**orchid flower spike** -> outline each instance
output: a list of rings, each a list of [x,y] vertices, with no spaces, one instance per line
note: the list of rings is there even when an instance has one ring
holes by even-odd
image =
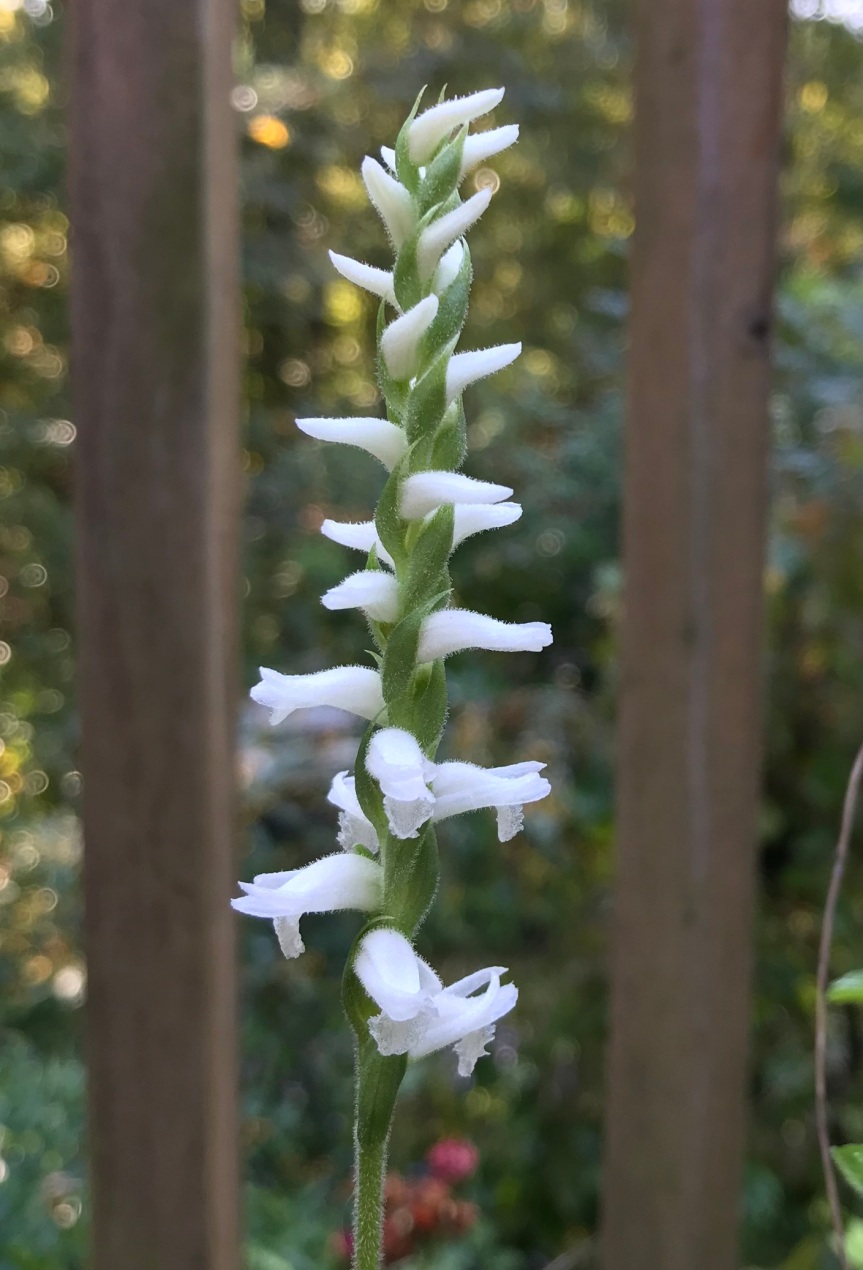
[[[460,187],[467,172],[515,144],[519,128],[510,122],[470,135],[470,125],[500,106],[504,89],[492,88],[412,110],[393,147],[382,147],[383,164],[370,156],[362,162],[362,181],[393,248],[392,267],[380,268],[334,252],[330,260],[341,277],[380,299],[376,356],[381,417],[298,418],[299,431],[317,440],[356,447],[378,459],[388,473],[376,511],[359,520],[324,519],[320,530],[328,540],[365,554],[364,566],[327,590],[321,600],[327,610],[358,609],[368,619],[374,664],[338,667],[295,676],[264,668],[251,694],[277,724],[296,711],[317,706],[339,707],[368,722],[353,770],[336,773],[327,797],[339,814],[335,836],[342,850],[297,870],[257,876],[233,903],[240,912],[272,920],[286,957],[302,952],[299,922],[304,913],[356,908],[368,919],[350,955],[342,996],[357,1037],[358,1109],[354,1270],[381,1265],[382,1179],[395,1098],[405,1063],[453,1047],[461,1076],[469,1076],[493,1037],[496,1022],[516,1006],[517,992],[500,966],[490,966],[447,986],[414,949],[415,935],[439,884],[436,830],[454,815],[493,810],[501,843],[521,830],[524,807],[550,795],[540,761],[485,768],[468,761],[436,761],[447,715],[445,658],[468,649],[538,653],[551,643],[551,629],[544,621],[512,622],[451,605],[450,554],[471,535],[512,525],[523,513],[509,486],[467,476],[460,469],[469,433],[466,416],[475,384],[511,364],[522,350],[517,342],[465,351],[458,348],[468,309],[472,264],[465,237],[487,211],[492,195],[488,186],[462,198]]]

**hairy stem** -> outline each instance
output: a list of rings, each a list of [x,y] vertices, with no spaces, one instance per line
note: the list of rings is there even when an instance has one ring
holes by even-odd
[[[382,1263],[381,1251],[381,1237],[383,1206],[383,1188],[387,1149],[386,1141],[364,1145],[357,1141],[356,1154],[355,1223],[354,1270],[378,1270]]]
[[[847,859],[863,768],[863,745],[860,746],[852,768],[845,795],[841,825],[825,907],[819,952],[816,985],[815,1086],[816,1094],[816,1125],[823,1172],[837,1248],[836,1252],[843,1270],[848,1270],[845,1236],[835,1169],[830,1149],[826,1081],[827,994],[829,975],[829,964],[836,908]]]

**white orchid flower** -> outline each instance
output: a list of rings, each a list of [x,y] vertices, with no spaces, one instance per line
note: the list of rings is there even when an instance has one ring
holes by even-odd
[[[373,912],[381,907],[383,892],[383,871],[378,863],[363,855],[339,853],[322,858],[301,868],[282,872],[256,875],[252,883],[239,883],[245,895],[231,901],[233,908],[241,913],[273,920],[279,944],[286,958],[295,958],[305,950],[299,929],[300,918],[308,913],[321,913],[345,909]]]
[[[465,139],[460,174],[460,180],[476,165],[494,156],[513,145],[519,138],[519,125],[506,125],[469,136]]]
[[[461,267],[465,251],[463,240],[458,239],[442,256],[435,273],[432,288],[440,296],[455,279]]]
[[[394,245],[398,250],[413,231],[416,221],[415,205],[409,191],[376,160],[366,156],[361,167],[361,173],[369,198],[381,217]]]
[[[454,523],[453,548],[457,547],[466,539],[474,534],[497,528],[505,527],[516,522],[522,515],[521,504],[510,502],[498,503],[454,504]]]
[[[295,419],[296,426],[307,435],[317,440],[344,444],[361,448],[384,464],[390,471],[407,451],[408,444],[405,432],[396,425],[386,420],[367,417],[350,417],[346,418],[311,418]]]
[[[503,98],[505,89],[500,88],[481,91],[462,98],[451,99],[440,103],[418,115],[408,126],[408,149],[411,160],[418,164],[427,162],[442,141],[457,128],[470,123],[495,109]]]
[[[365,767],[378,783],[384,796],[384,808],[391,832],[400,839],[415,838],[420,827],[431,818],[435,805],[435,798],[427,784],[436,772],[435,764],[428,759],[412,734],[401,728],[384,728],[374,733],[368,747]]]
[[[392,623],[397,619],[399,606],[397,580],[394,574],[380,570],[363,570],[352,574],[322,595],[322,605],[331,610],[360,608],[374,621]]]
[[[442,988],[441,981],[432,969],[417,955],[404,935],[392,929],[383,928],[370,931],[361,941],[354,963],[354,970],[367,994],[380,1008],[382,1014],[369,1020],[369,1029],[381,1053],[387,1055],[406,1052],[421,1036],[427,1019],[434,1009],[433,1000]]]
[[[250,694],[253,700],[271,710],[270,724],[277,725],[297,709],[324,706],[336,707],[370,720],[383,710],[384,703],[379,672],[366,667],[345,666],[302,675],[286,675],[268,668],[260,667],[261,681],[252,688]]]
[[[460,238],[477,222],[491,203],[492,190],[484,188],[421,231],[417,246],[417,259],[421,281],[426,281],[434,274],[443,253],[455,240]]]
[[[498,371],[511,364],[521,353],[521,343],[513,343],[490,348],[459,353],[451,358],[446,371],[446,398],[448,405],[469,385]]]
[[[379,850],[379,840],[375,828],[365,816],[357,797],[354,778],[349,776],[347,771],[341,771],[334,777],[327,797],[328,801],[339,809],[339,827],[337,841],[345,852],[353,852],[358,845],[376,854]]]
[[[416,372],[421,340],[438,313],[439,301],[437,296],[432,293],[387,326],[381,338],[381,351],[390,374],[397,381],[408,381]],[[407,444],[405,436],[405,449]]]
[[[446,503],[496,503],[508,499],[514,491],[509,487],[472,478],[459,472],[443,471],[426,471],[413,474],[405,480],[402,488],[401,513],[406,520],[420,519]]]
[[[394,291],[393,273],[364,263],[343,255],[330,251],[329,256],[336,270],[347,280],[388,302],[394,307],[398,307]]]
[[[433,661],[469,649],[509,652],[539,651],[551,644],[553,639],[550,624],[542,622],[509,623],[469,610],[452,608],[433,613],[422,622],[417,657],[419,662]]]
[[[486,1054],[486,1045],[493,1039],[495,1023],[515,1006],[518,994],[513,984],[501,985],[500,976],[506,972],[504,967],[491,967],[468,976],[445,988],[436,973],[417,955],[409,941],[397,931],[379,928],[363,937],[354,965],[355,974],[382,1013],[369,1019],[369,1031],[382,1055],[406,1054],[415,1060],[453,1045],[459,1057],[459,1075],[470,1076],[478,1058]],[[471,995],[485,987],[481,996]]]
[[[407,1050],[409,1058],[416,1060],[452,1046],[458,1058],[458,1074],[465,1078],[470,1077],[479,1058],[487,1055],[487,1045],[493,1041],[497,1022],[515,1007],[519,992],[514,984],[501,984],[500,977],[506,970],[502,967],[493,967],[470,975],[442,990],[433,1000],[436,1014],[430,1018],[417,1040]],[[484,985],[486,990],[479,996],[471,995]]]
[[[496,810],[499,842],[507,842],[523,828],[523,805],[544,799],[552,788],[547,779],[539,775],[546,765],[539,762],[527,762],[494,768],[487,768],[464,762],[447,762],[436,765],[433,783],[435,820],[439,821],[458,814],[489,808]]]
[[[374,546],[379,560],[394,569],[394,561],[379,539],[374,521],[362,522],[341,522],[326,518],[321,525],[321,533],[336,543],[368,554]]]

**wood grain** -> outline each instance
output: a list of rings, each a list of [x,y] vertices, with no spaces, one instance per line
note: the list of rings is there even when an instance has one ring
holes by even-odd
[[[633,262],[624,520],[625,593],[618,782],[618,857],[603,1235],[604,1270],[735,1270],[743,1136],[761,720],[762,609],[775,222],[786,18],[783,0],[638,0],[635,153],[636,233]]]
[[[93,1270],[225,1270],[238,1266],[233,923],[228,905],[233,876],[235,663],[237,598],[239,297],[234,123],[230,104],[233,7],[229,0],[77,0],[70,8],[70,194],[73,247],[73,381],[77,442],[77,575],[83,756],[91,1178],[93,1191]]]

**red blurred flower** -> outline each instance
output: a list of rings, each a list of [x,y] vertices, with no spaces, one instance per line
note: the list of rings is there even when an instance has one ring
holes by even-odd
[[[450,1138],[439,1141],[431,1147],[426,1156],[426,1161],[432,1174],[443,1181],[455,1184],[471,1176],[476,1170],[479,1160],[479,1154],[475,1145],[470,1140]]]

